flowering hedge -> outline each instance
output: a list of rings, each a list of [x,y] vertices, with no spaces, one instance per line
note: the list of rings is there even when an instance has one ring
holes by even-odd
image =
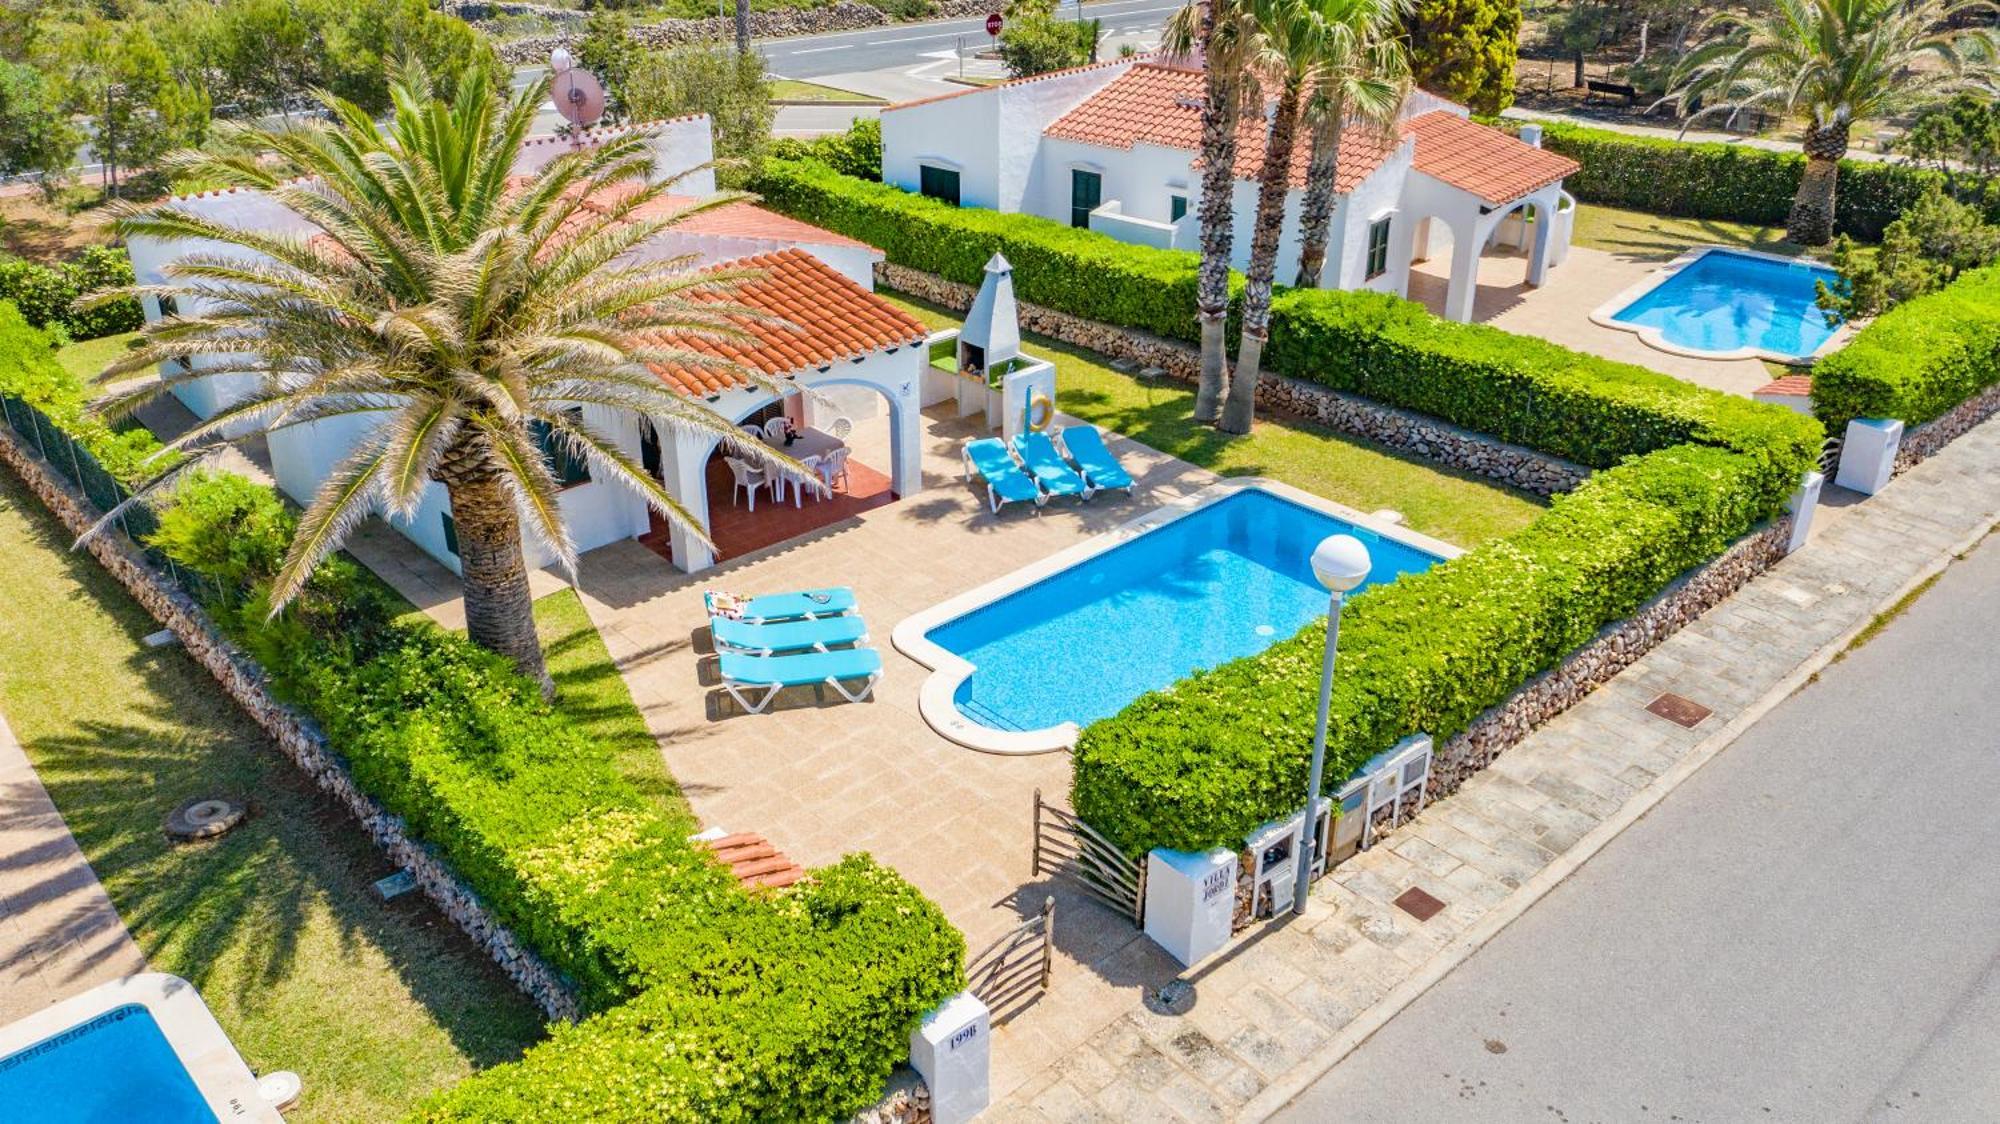
[[[1831,433],[1843,433],[1854,417],[1896,418],[1912,427],[1940,416],[2000,380],[2000,267],[1968,272],[1943,289],[1898,305],[1862,328],[1847,345],[1818,362],[1812,370],[1813,410]]]

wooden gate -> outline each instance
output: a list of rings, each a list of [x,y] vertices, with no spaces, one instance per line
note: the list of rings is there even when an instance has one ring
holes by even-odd
[[[1036,876],[1046,874],[1067,880],[1129,918],[1137,925],[1143,925],[1145,889],[1143,863],[1129,858],[1100,833],[1066,809],[1044,802],[1039,789],[1035,790],[1033,871]]]
[[[1046,898],[1040,912],[995,942],[967,964],[968,989],[988,1007],[995,1026],[1008,1021],[1048,987],[1051,980],[1055,901],[1052,896]]]

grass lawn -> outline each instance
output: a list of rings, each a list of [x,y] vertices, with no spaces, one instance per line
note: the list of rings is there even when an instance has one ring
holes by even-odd
[[[1634,260],[1667,261],[1696,246],[1719,245],[1789,256],[1819,253],[1785,241],[1783,225],[1767,226],[1719,221],[1661,216],[1639,211],[1579,203],[1572,236],[1572,244],[1609,252]]]
[[[1410,527],[1467,548],[1515,531],[1537,518],[1543,509],[1537,497],[1320,427],[1284,418],[1260,416],[1252,435],[1232,438],[1192,420],[1193,387],[1173,378],[1150,379],[1112,369],[1101,356],[1045,337],[1024,333],[1026,349],[1057,363],[1059,409],[1071,415],[1119,432],[1152,447],[1227,476],[1257,475],[1274,478],[1366,512],[1387,507],[1403,512]],[[909,310],[933,329],[959,325],[957,313],[886,290],[883,296]]]
[[[793,79],[772,79],[769,84],[771,99],[775,102],[807,102],[821,104],[873,105],[887,104],[884,99],[820,84]]]
[[[384,905],[369,887],[393,868],[346,814],[334,810],[182,651],[145,649],[139,639],[158,628],[37,504],[10,473],[0,472],[0,704],[152,967],[192,979],[254,1070],[296,1069],[305,1080],[304,1100],[289,1121],[394,1120],[427,1093],[515,1055],[542,1034],[540,1015],[463,936],[416,894]],[[251,802],[249,823],[213,843],[170,847],[159,828],[168,812],[187,797],[211,792]]]
[[[104,368],[138,343],[140,333],[135,331],[71,344],[60,349],[55,356],[64,369],[87,382],[100,374]]]
[[[587,733],[613,747],[620,772],[639,789],[692,820],[692,815],[654,740],[576,592],[567,589],[544,597],[534,603],[537,629],[557,692],[556,707]]]

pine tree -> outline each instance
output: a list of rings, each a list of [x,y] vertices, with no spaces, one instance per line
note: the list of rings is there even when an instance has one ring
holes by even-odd
[[[1469,106],[1476,113],[1493,115],[1512,104],[1516,58],[1522,19],[1520,0],[1421,0],[1413,9],[1408,22],[1412,76],[1419,86]]]

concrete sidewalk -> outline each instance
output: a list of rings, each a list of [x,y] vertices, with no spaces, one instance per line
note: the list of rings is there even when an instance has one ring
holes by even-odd
[[[1811,544],[1649,653],[1625,673],[1500,757],[1492,767],[1320,882],[1307,915],[1266,926],[1190,973],[1198,998],[1184,1015],[1161,1014],[1147,988],[1125,988],[1125,1011],[1053,1065],[1014,1086],[995,1106],[991,1119],[1013,1121],[1263,1119],[1425,991],[1834,657],[1869,622],[1988,531],[2000,516],[2000,418],[1986,423],[1818,531]],[[1643,709],[1666,690],[1691,698],[1714,712],[1690,730]],[[1414,886],[1444,902],[1443,910],[1424,923],[1392,903]]]
[[[0,716],[0,1024],[7,1023],[108,980],[145,971],[147,964],[6,722]]]

